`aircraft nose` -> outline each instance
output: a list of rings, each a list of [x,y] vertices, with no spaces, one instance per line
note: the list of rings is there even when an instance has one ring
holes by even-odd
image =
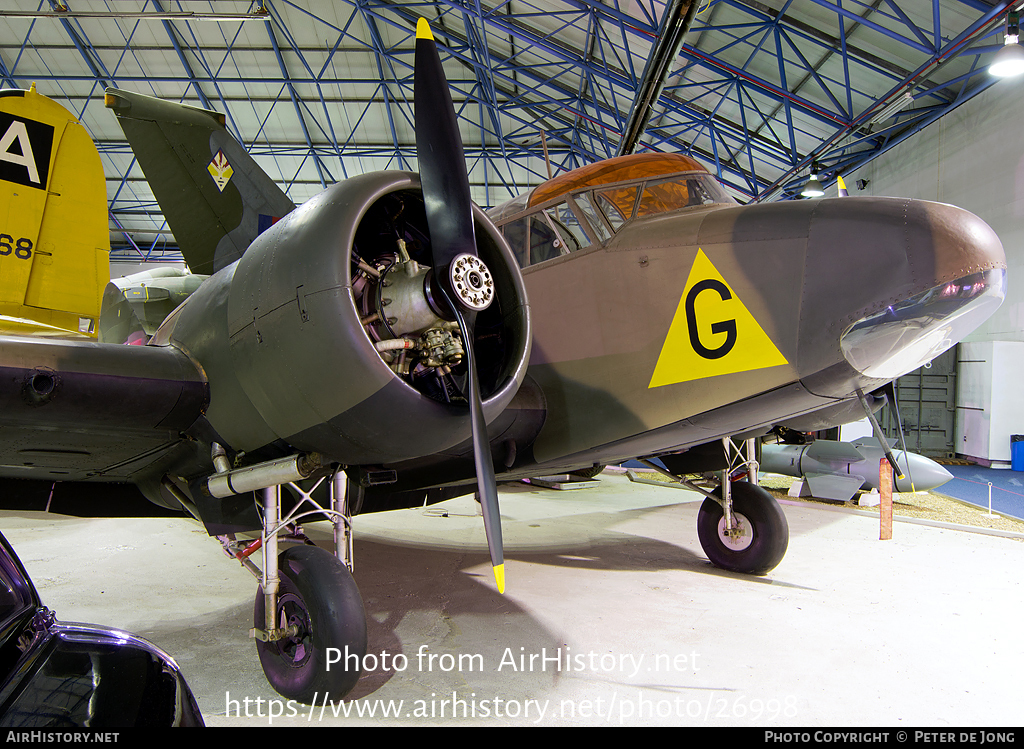
[[[810,331],[817,324],[817,345],[801,350],[802,363],[838,344],[846,361],[863,376],[889,381],[924,364],[963,338],[993,313],[1005,294],[1005,254],[996,233],[979,217],[953,206],[922,201],[885,198],[848,199],[823,200],[812,216],[808,240],[808,259],[804,303],[801,312],[801,331]]]

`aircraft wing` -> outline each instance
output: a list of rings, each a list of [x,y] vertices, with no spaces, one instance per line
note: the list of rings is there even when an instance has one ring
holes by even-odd
[[[145,469],[188,449],[181,436],[202,414],[208,401],[206,379],[188,357],[175,348],[105,345],[95,341],[103,293],[108,281],[109,237],[102,166],[96,147],[70,111],[32,88],[28,91],[6,90],[0,93],[0,209],[7,223],[0,226],[0,476],[57,480],[139,481]]]
[[[189,445],[181,436],[200,419],[209,398],[206,380],[197,368],[183,353],[173,347],[125,346],[82,340],[64,340],[6,336],[0,338],[0,474],[10,477],[72,481],[76,480],[139,481],[146,471],[159,463],[167,465]]]

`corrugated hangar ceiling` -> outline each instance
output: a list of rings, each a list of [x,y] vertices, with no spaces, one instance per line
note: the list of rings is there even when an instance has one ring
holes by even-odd
[[[319,2],[208,0],[0,0],[2,87],[36,88],[74,111],[96,140],[106,169],[114,258],[167,259],[176,255],[174,241],[112,113],[103,107],[103,91],[109,85],[224,112],[228,128],[298,205],[333,182],[368,170],[416,168],[412,80],[415,22],[422,15],[434,28],[458,112],[474,197],[483,207],[494,205],[547,178],[545,148],[555,173],[634,149],[686,153],[703,162],[742,202],[796,197],[816,160],[827,185],[995,83],[985,68],[1002,42],[1005,17],[1015,3],[967,0],[704,0],[694,7],[686,0],[511,0],[499,3],[468,0],[403,3],[375,0]]]

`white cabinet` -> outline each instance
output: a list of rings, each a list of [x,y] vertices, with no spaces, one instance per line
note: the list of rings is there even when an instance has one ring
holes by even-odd
[[[1010,467],[1010,434],[1024,434],[1024,342],[990,341],[986,342],[965,342],[960,344],[959,368],[956,420],[957,453],[997,467]]]

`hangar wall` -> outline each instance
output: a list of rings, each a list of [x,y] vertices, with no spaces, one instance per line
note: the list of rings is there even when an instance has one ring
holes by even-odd
[[[950,203],[971,211],[988,222],[1000,237],[1007,255],[1008,283],[1006,299],[995,315],[965,341],[970,342],[1024,342],[1024,128],[1024,78],[997,82],[990,88],[861,169],[845,178],[852,194],[909,197]],[[1019,394],[1019,369],[1012,366],[1017,357],[995,355],[1007,346],[975,346],[961,345],[958,382],[956,432],[957,452],[996,467],[1010,467],[1009,434],[1024,433],[1024,394]],[[854,188],[858,178],[871,181],[861,193]],[[991,353],[984,362],[977,359]]]

